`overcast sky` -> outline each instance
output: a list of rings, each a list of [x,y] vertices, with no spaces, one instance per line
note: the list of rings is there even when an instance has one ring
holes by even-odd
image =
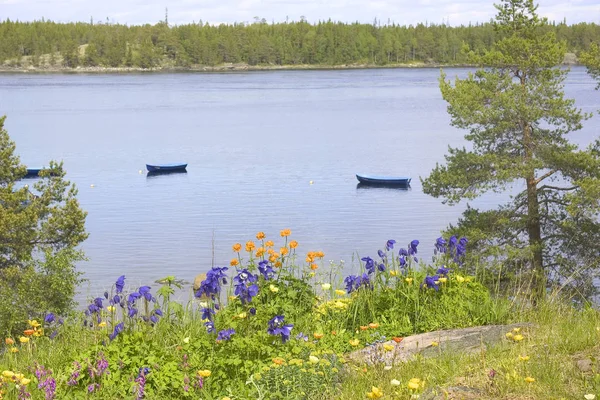
[[[489,21],[496,13],[493,3],[500,0],[312,0],[0,0],[0,21],[5,19],[29,21],[44,18],[59,22],[78,21],[89,21],[92,16],[95,21],[104,21],[108,18],[111,22],[130,24],[155,23],[165,18],[165,8],[168,8],[169,24],[185,24],[200,20],[213,24],[241,22],[253,22],[256,17],[278,22],[287,20],[298,21],[302,15],[310,22],[331,19],[335,21],[372,23],[376,17],[383,25],[389,21],[405,25],[428,21],[435,23],[445,22],[455,25]],[[560,22],[566,17],[567,23],[588,22],[600,23],[600,0],[540,0],[538,14]]]

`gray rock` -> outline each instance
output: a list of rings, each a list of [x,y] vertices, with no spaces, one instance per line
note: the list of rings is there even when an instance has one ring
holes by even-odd
[[[581,359],[576,362],[576,364],[577,368],[582,372],[586,373],[587,372],[591,372],[593,369],[593,362],[589,359]]]

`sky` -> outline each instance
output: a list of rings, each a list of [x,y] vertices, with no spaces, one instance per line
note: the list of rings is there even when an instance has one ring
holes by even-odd
[[[370,23],[376,18],[383,24],[390,22],[405,25],[429,22],[455,25],[489,21],[496,13],[493,3],[501,0],[228,0],[0,0],[0,20],[6,19],[26,21],[38,20],[42,18],[59,22],[88,21],[92,18],[97,21],[126,24],[155,23],[165,19],[165,9],[168,9],[168,20],[170,24],[187,24],[201,20],[212,24],[242,22],[251,23],[257,17],[271,22],[296,21],[303,17],[311,23],[329,19],[336,21]],[[600,0],[539,0],[538,14],[558,22],[566,18],[568,24],[583,22],[600,23]]]

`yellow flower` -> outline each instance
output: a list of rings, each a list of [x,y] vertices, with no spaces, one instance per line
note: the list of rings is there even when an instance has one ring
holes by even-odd
[[[531,358],[530,357],[526,355],[527,356],[519,356],[519,359],[522,361],[527,361]]]
[[[526,377],[524,380],[526,381],[524,382],[531,383],[535,382],[535,378],[531,377]]]
[[[370,393],[369,391],[367,394],[367,397],[371,399],[377,399],[383,397],[384,394],[383,393],[380,389],[374,386],[373,386]]]
[[[2,376],[8,379],[10,379],[15,375],[14,372],[13,372],[9,370],[5,370],[2,372]]]
[[[26,385],[30,383],[31,381],[31,380],[26,378],[22,378],[20,381],[20,382],[22,385]]]
[[[520,341],[524,339],[524,336],[520,334],[516,334],[518,335],[514,335],[513,338],[514,341]]]
[[[432,343],[431,341],[431,345],[432,347],[436,347],[440,344],[438,342],[434,341]]]
[[[32,327],[36,328],[38,327],[42,325],[36,320],[28,320],[28,324]]]
[[[357,339],[353,339],[349,340],[349,343],[353,346],[358,346],[360,343],[361,342]]]
[[[256,239],[259,240],[263,240],[265,237],[265,233],[261,231],[256,234]]]
[[[254,250],[255,249],[255,245],[253,241],[247,241],[246,245],[245,246],[245,250],[248,252],[250,252]]]
[[[513,336],[512,332],[509,332],[505,334],[506,338],[511,339],[513,338]]]
[[[100,326],[101,328],[106,326],[108,324],[104,321],[103,321],[98,324],[99,328]]]
[[[108,312],[112,313],[113,312],[117,309],[116,308],[115,306],[107,306],[106,308]]]
[[[398,271],[394,270],[390,270],[390,276],[394,277],[398,275]]]
[[[331,284],[327,283],[325,283],[321,285],[322,289],[327,291],[328,290],[331,288]]]
[[[586,394],[585,396],[584,394],[584,399],[589,400],[595,400],[596,398],[597,397],[593,394]]]
[[[447,278],[445,277],[441,277],[437,280],[441,283],[445,283],[447,282]]]
[[[283,365],[285,362],[286,361],[282,358],[280,357],[276,357],[272,359],[272,362],[277,365]]]
[[[324,335],[323,333],[319,333],[315,332],[316,333],[313,333],[314,338],[317,339],[321,339]]]
[[[346,294],[346,292],[344,290],[338,289],[334,291],[336,292],[335,293],[340,296],[342,296]]]
[[[460,283],[461,283],[465,282],[465,278],[459,275],[456,276],[456,281]]]
[[[230,266],[236,267],[239,263],[238,259],[234,258],[230,260]]]
[[[409,283],[407,284],[412,284],[413,280],[413,278],[405,278],[405,282]]]
[[[282,237],[286,237],[290,235],[291,234],[291,230],[289,229],[285,229],[280,231],[280,236]]]
[[[294,240],[292,240],[291,242],[290,240],[289,247],[293,249],[297,248],[298,244],[298,242]]]
[[[513,327],[513,332],[515,333],[519,333],[521,329],[522,328],[516,327],[514,329]]]
[[[387,344],[387,343],[383,345],[384,350],[387,351],[392,351],[394,348],[394,346],[390,344]]]
[[[283,256],[287,255],[289,252],[289,250],[285,247],[281,247],[280,250],[280,254]]]
[[[243,312],[239,314],[236,316],[240,319],[245,319],[247,317],[247,313],[245,312]]]
[[[19,349],[15,347],[11,347],[10,350],[11,353],[15,353],[19,352]]]
[[[190,337],[185,337],[183,340],[184,343],[188,344],[190,341]]]
[[[424,383],[418,378],[414,378],[410,379],[407,385],[407,387],[411,390],[418,390]]]
[[[270,291],[274,293],[276,293],[280,290],[275,285],[271,284],[269,287]]]
[[[394,386],[398,386],[400,385],[400,381],[396,380],[397,379],[392,379],[390,382],[391,385]]]
[[[227,397],[224,397],[220,400],[231,400],[231,398],[226,396]]]
[[[28,343],[30,339],[27,337],[23,337],[23,336],[19,338],[19,341],[22,343]]]
[[[239,243],[237,243],[233,245],[232,248],[234,252],[239,252],[241,249],[241,244]]]
[[[319,363],[319,358],[315,356],[311,355],[309,357],[309,362],[315,364]]]
[[[270,241],[265,242],[265,246],[268,247],[272,247],[274,246],[274,242],[269,240]]]
[[[200,370],[196,373],[200,376],[204,378],[209,377],[211,375],[211,371],[209,370]]]

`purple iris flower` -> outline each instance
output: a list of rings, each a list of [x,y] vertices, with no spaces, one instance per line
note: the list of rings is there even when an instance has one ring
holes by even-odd
[[[386,269],[385,265],[382,263],[378,265],[378,267],[379,271],[384,272]]]
[[[125,275],[121,275],[117,280],[115,284],[117,294],[121,293],[123,291],[124,287]]]
[[[128,316],[131,318],[135,316],[138,312],[138,310],[136,308],[130,307],[128,311]]]
[[[372,288],[369,276],[365,273],[362,274],[364,275],[360,276],[351,275],[345,278],[344,282],[346,283],[346,290],[348,294],[362,287]]]
[[[284,315],[279,315],[281,316],[276,316],[271,319],[268,323],[269,326],[267,330],[268,333],[275,336],[280,335],[282,339],[282,343],[286,343],[289,340],[293,326],[292,324],[284,324]]]
[[[201,282],[200,288],[195,292],[195,296],[199,298],[205,295],[212,298],[214,300],[216,296],[220,293],[221,289],[221,284],[227,284],[227,279],[225,271],[227,271],[229,267],[214,267],[207,272],[205,280]]]
[[[375,272],[375,267],[374,260],[369,257],[364,257],[360,259],[365,262],[365,268],[368,272],[368,274],[371,274]]]
[[[252,315],[256,315],[256,308],[253,307],[249,309],[250,314]]]
[[[426,276],[426,277],[421,287],[425,286],[428,288],[432,288],[436,290],[437,292],[439,289],[439,278],[438,274],[433,276]]]
[[[295,338],[298,340],[302,340],[306,342],[308,341],[308,336],[304,334],[301,331]]]
[[[388,240],[385,247],[386,249],[386,251],[392,250],[394,247],[394,243],[395,245],[396,241],[392,239],[391,239],[389,240]]]
[[[417,246],[419,245],[419,241],[418,240],[415,240],[411,241],[408,247],[408,255],[413,255],[417,254]]]
[[[211,321],[209,321],[203,324],[207,327],[207,333],[211,333],[215,331],[214,323]]]
[[[153,310],[154,314],[155,314],[162,317],[163,315],[163,314],[162,310],[157,308],[158,309],[155,309]]]
[[[404,255],[403,255],[399,257],[398,260],[400,267],[405,267],[407,263]]]
[[[230,329],[226,329],[219,332],[218,333],[216,341],[224,341],[229,340],[231,339],[231,335],[235,334],[235,330],[231,328]]]
[[[259,272],[264,276],[265,280],[269,280],[273,278],[275,276],[275,272],[271,266],[269,265],[267,260],[263,260],[259,262],[259,267],[258,265]]]
[[[153,315],[150,317],[150,321],[155,324],[158,322],[158,317],[156,315]]]
[[[409,255],[407,250],[403,248],[402,247],[399,251],[399,256],[405,256],[405,257]]]
[[[151,288],[150,286],[143,286],[138,289],[138,293],[142,296],[148,301],[150,301],[152,300],[152,296],[150,292]]]
[[[133,303],[138,299],[142,297],[142,296],[140,293],[136,292],[129,294],[127,301],[131,304]]]
[[[100,297],[94,299],[94,304],[100,309],[104,308],[103,307],[103,301],[104,299]]]
[[[99,310],[98,306],[95,304],[90,304],[88,307],[88,309],[86,315],[87,315],[98,312]]]
[[[258,294],[259,288],[255,283],[258,279],[258,276],[251,273],[246,269],[240,271],[234,279],[234,285],[235,287],[234,294],[240,298],[242,304],[245,304],[251,302],[252,298]]]
[[[444,237],[440,237],[436,239],[435,247],[438,252],[442,253],[446,253],[447,249],[446,247],[447,243],[445,239],[442,238]]]
[[[387,257],[386,256],[385,252],[381,251],[383,250],[378,250],[378,253],[379,257],[383,259]]]
[[[201,309],[202,313],[201,319],[204,320],[212,320],[212,315],[216,314],[215,313],[215,311],[213,309],[209,308],[203,308]]]
[[[458,240],[456,236],[454,235],[452,236],[451,236],[448,242],[448,249],[452,252],[455,250]]]
[[[55,315],[52,313],[48,313],[45,317],[44,322],[45,320],[45,323],[49,324],[55,321]]]
[[[445,276],[447,276],[449,274],[450,270],[444,266],[435,271],[440,275]]]
[[[124,323],[122,322],[115,326],[113,333],[109,335],[109,337],[111,341],[115,339],[124,329]]]

